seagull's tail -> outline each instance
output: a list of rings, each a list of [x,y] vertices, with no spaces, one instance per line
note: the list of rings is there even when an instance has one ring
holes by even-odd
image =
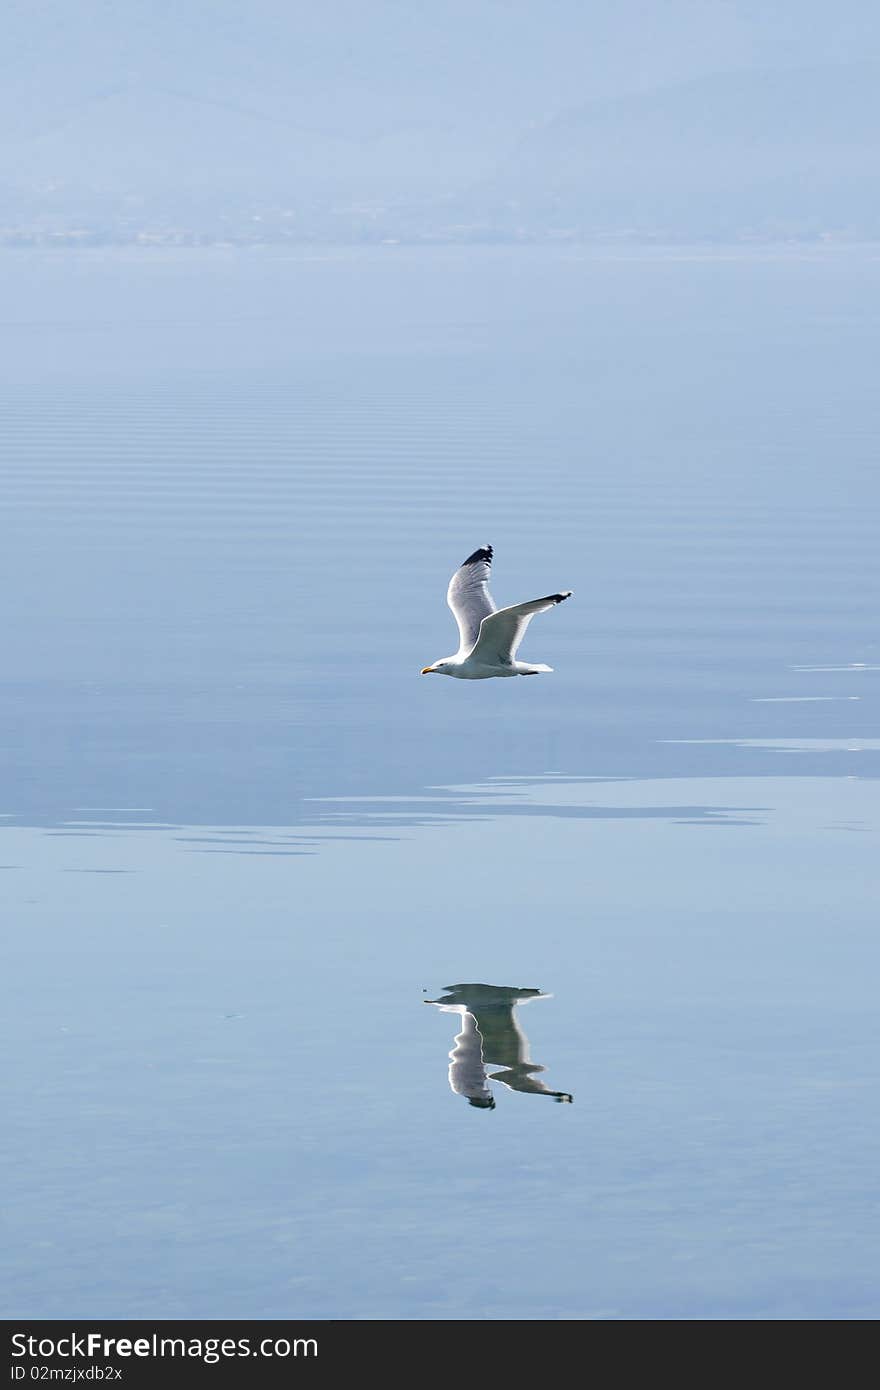
[[[520,669],[520,674],[525,675],[544,673],[551,673],[553,668],[545,664],[529,664],[526,667],[524,662],[525,669]]]

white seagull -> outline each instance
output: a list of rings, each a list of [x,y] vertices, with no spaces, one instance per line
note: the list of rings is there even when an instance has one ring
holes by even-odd
[[[460,633],[460,650],[453,656],[442,658],[423,668],[421,674],[436,673],[463,679],[480,679],[538,674],[552,671],[550,666],[516,661],[516,653],[531,618],[570,597],[571,591],[564,591],[501,609],[497,609],[488,588],[493,552],[491,545],[475,550],[454,574],[448,587],[447,602],[455,617]]]

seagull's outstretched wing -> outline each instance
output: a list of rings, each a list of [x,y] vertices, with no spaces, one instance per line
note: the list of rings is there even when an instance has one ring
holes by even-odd
[[[565,591],[495,611],[485,618],[480,627],[479,636],[472,653],[473,659],[491,665],[512,663],[529,623],[534,615],[545,611],[568,598],[572,591]]]
[[[456,620],[460,634],[460,654],[467,654],[477,641],[483,619],[497,610],[489,591],[488,585],[493,555],[492,545],[476,549],[463,563],[451,579],[447,593],[447,602]]]

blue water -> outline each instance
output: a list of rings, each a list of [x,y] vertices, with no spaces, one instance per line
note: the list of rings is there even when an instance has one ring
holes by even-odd
[[[7,1316],[178,1317],[835,1319],[877,1316],[877,1093],[878,685],[878,257],[872,249],[483,250],[386,248],[361,251],[9,254],[0,259],[3,513],[0,864],[8,986]],[[452,568],[483,542],[496,546],[494,592],[501,603],[571,587],[572,601],[533,621],[521,654],[556,669],[537,681],[421,680],[418,669],[456,646],[443,594]]]

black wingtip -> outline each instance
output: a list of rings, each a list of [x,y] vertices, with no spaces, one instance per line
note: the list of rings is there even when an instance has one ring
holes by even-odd
[[[490,544],[476,550],[464,560],[463,566],[480,562],[484,562],[491,565],[493,556],[493,548]]]
[[[566,600],[572,596],[572,591],[563,591],[556,594],[548,596],[548,601],[558,604]]]

